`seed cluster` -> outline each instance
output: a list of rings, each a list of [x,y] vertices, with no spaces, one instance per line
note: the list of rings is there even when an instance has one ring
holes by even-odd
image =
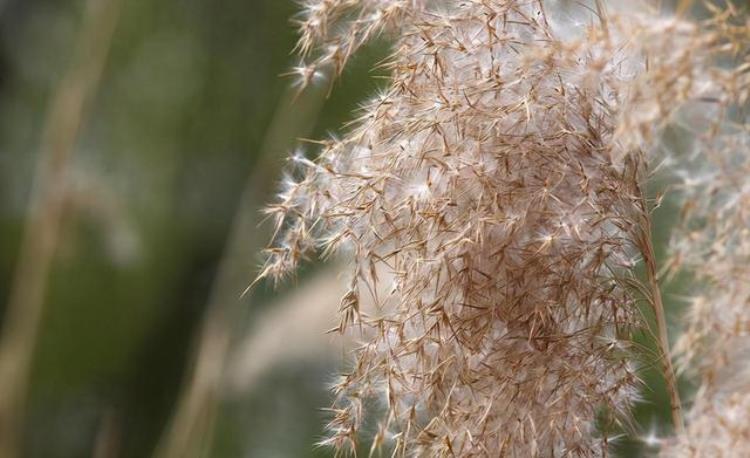
[[[302,87],[341,72],[352,53],[383,31],[395,35],[394,53],[386,65],[393,77],[387,89],[365,104],[357,121],[343,139],[325,140],[315,161],[298,152],[276,203],[267,208],[277,227],[261,277],[283,278],[312,252],[342,253],[350,264],[350,289],[341,300],[339,332],[357,332],[361,340],[349,369],[337,381],[327,443],[341,452],[356,450],[363,430],[371,430],[373,449],[385,444],[396,455],[443,456],[598,456],[606,454],[612,430],[626,419],[630,404],[638,399],[638,379],[631,333],[645,326],[636,303],[640,297],[653,302],[653,293],[633,273],[640,259],[655,266],[650,238],[650,213],[654,204],[644,191],[656,160],[675,160],[659,146],[661,129],[698,107],[708,106],[718,118],[685,121],[696,139],[726,151],[747,153],[747,126],[736,127],[736,136],[719,132],[748,96],[748,65],[730,69],[714,64],[716,54],[748,56],[736,39],[748,26],[732,26],[733,15],[721,12],[701,26],[641,9],[643,15],[604,10],[601,4],[570,6],[566,2],[517,0],[422,1],[418,0],[309,0],[301,20],[300,52],[312,63],[294,69]],[[747,260],[750,188],[741,177],[742,193],[721,192],[745,203],[743,210],[718,195],[702,214],[721,204],[734,218],[704,223],[727,238],[724,253]],[[745,289],[728,293],[725,301],[748,300],[748,283],[725,273],[739,265],[739,258],[708,275]],[[737,165],[738,158],[716,155],[716,170]],[[369,314],[362,311],[359,300],[366,296],[376,305]],[[747,160],[739,160],[745,169],[732,168],[728,174],[747,174]],[[708,329],[694,329],[695,340]],[[734,226],[744,221],[744,234]],[[699,126],[713,135],[697,133]]]
[[[685,270],[691,273],[697,285],[687,298],[686,325],[679,338],[675,349],[682,358],[683,369],[700,374],[700,386],[689,414],[687,432],[667,442],[662,455],[669,457],[694,457],[705,456],[728,457],[750,455],[750,124],[747,111],[750,97],[750,21],[732,23],[732,9],[720,13],[714,23],[722,27],[712,38],[713,43],[729,54],[721,66],[695,65],[693,74],[705,90],[704,97],[687,105],[678,127],[682,134],[686,152],[680,155],[672,166],[677,190],[682,201],[681,223],[673,232],[670,265],[673,271]]]

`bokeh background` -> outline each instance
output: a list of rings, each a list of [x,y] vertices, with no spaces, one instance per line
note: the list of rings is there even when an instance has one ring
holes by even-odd
[[[297,146],[314,155],[315,145],[299,139],[320,139],[340,132],[360,101],[387,82],[373,67],[388,55],[387,41],[375,43],[359,54],[330,92],[327,83],[298,94],[281,75],[297,62],[293,54],[296,33],[290,21],[299,7],[291,0],[0,0],[0,308],[27,277],[16,273],[23,252],[22,236],[34,199],[32,191],[38,164],[57,147],[47,133],[61,130],[74,136],[53,194],[61,208],[58,238],[46,283],[24,391],[15,450],[23,457],[143,457],[150,456],[273,457],[331,456],[331,451],[312,446],[322,436],[329,386],[343,358],[342,345],[323,332],[334,324],[339,283],[335,267],[312,263],[296,278],[277,288],[262,283],[240,298],[256,273],[268,228],[261,224],[260,207],[271,199],[286,156]],[[644,376],[650,386],[636,410],[640,431],[663,434],[668,415],[662,381],[645,363]],[[66,123],[68,115],[54,115],[56,101],[71,93],[81,95],[80,128]],[[102,74],[76,84],[76,76],[99,59]],[[656,228],[664,228],[676,209],[666,205],[658,212]],[[622,456],[640,456],[645,449],[623,438]],[[663,245],[668,231],[660,229],[657,237]],[[112,22],[111,41],[107,39],[107,20]]]

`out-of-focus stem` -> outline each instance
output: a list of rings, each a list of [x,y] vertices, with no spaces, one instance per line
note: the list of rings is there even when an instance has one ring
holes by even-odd
[[[107,57],[111,39],[119,14],[119,0],[88,0],[86,14],[74,51],[74,57],[68,70],[54,94],[42,136],[40,153],[33,181],[28,212],[23,231],[16,268],[2,328],[0,343],[0,457],[9,458],[20,456],[19,443],[24,417],[24,405],[31,363],[43,309],[49,274],[58,242],[64,206],[68,165],[85,112],[86,103],[96,91]]]
[[[248,271],[249,261],[254,259],[265,240],[257,234],[257,214],[276,178],[281,164],[280,155],[286,154],[298,137],[306,134],[323,105],[326,93],[322,88],[315,88],[295,95],[295,89],[288,90],[277,110],[261,150],[261,155],[244,189],[211,293],[193,361],[171,422],[158,444],[156,455],[160,458],[176,458],[206,456],[210,451],[212,434],[225,372],[225,363],[230,349],[231,331],[231,317],[243,291],[250,282],[252,273]]]

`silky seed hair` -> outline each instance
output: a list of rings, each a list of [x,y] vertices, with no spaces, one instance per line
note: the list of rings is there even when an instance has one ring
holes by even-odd
[[[346,136],[323,141],[315,160],[297,151],[277,201],[266,210],[277,227],[260,278],[282,279],[314,252],[339,254],[348,261],[349,287],[341,302],[339,331],[360,338],[350,364],[336,383],[326,443],[341,453],[353,452],[366,440],[374,451],[385,445],[395,456],[603,456],[628,419],[629,406],[638,399],[637,355],[630,340],[633,331],[646,329],[637,301],[654,302],[653,292],[635,276],[635,267],[642,259],[655,266],[650,238],[650,215],[657,202],[648,198],[645,187],[657,164],[677,160],[660,147],[660,132],[677,120],[711,132],[710,145],[723,144],[719,118],[698,127],[686,112],[704,103],[722,119],[738,117],[729,108],[747,99],[747,65],[727,69],[718,63],[719,56],[748,57],[738,37],[748,29],[723,10],[701,25],[659,14],[640,4],[612,5],[522,0],[308,0],[303,7],[298,48],[305,63],[294,69],[300,88],[338,76],[354,51],[384,32],[395,41],[386,67],[391,73],[390,85],[365,104]],[[366,315],[359,305],[364,296],[375,303],[374,311]]]

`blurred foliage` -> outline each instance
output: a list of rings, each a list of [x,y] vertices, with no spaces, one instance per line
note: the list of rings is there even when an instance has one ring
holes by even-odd
[[[260,154],[266,130],[289,82],[279,77],[294,61],[290,54],[296,34],[289,21],[297,7],[289,0],[163,0],[156,2],[124,2],[102,84],[77,141],[61,244],[56,258],[34,365],[25,440],[26,457],[89,457],[104,418],[114,418],[122,457],[148,457],[169,418],[235,210],[246,180]],[[0,14],[0,296],[8,296],[32,174],[48,102],[69,62],[84,6],[83,1],[17,0],[4,2]],[[260,406],[247,426],[222,421],[215,456],[260,456],[245,450],[254,432],[248,428],[266,418],[277,426],[299,431],[298,444],[312,444],[320,423],[318,410],[326,386],[308,381],[307,398],[296,397],[313,413],[296,429],[280,423],[272,405]],[[322,136],[348,119],[358,100],[375,86],[366,73],[375,57],[366,58],[351,71],[319,116],[310,136]],[[257,259],[248,259],[246,276],[251,280]],[[271,151],[263,153],[284,157],[288,151]],[[305,375],[296,371],[293,380]],[[250,322],[254,312],[244,314]]]

